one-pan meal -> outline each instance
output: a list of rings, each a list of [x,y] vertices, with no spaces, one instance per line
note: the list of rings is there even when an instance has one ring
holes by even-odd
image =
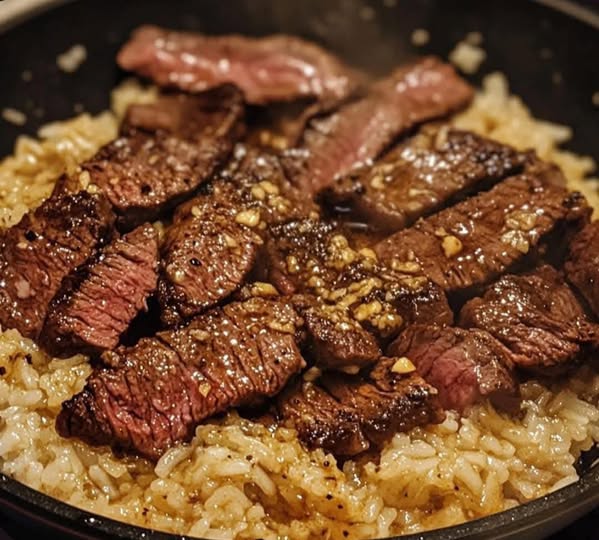
[[[87,114],[43,127],[38,138],[19,137],[13,154],[0,163],[0,471],[42,492],[92,512],[158,530],[217,539],[365,539],[422,531],[459,523],[516,506],[577,481],[576,459],[599,441],[599,225],[591,216],[599,204],[590,159],[558,149],[571,130],[534,119],[500,73],[487,77],[478,93],[440,58],[424,57],[376,79],[358,71],[316,44],[285,35],[250,38],[237,35],[209,36],[145,26],[136,29],[117,55],[118,66],[137,76],[114,90],[112,110],[94,117]],[[4,119],[19,121],[17,111],[5,111]]]

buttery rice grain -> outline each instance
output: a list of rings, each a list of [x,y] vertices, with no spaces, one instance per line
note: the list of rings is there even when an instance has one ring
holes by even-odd
[[[81,354],[67,360],[51,359],[12,329],[0,333],[0,465],[0,471],[34,488],[82,508],[126,522],[181,534],[219,539],[251,538],[334,539],[386,537],[451,525],[512,507],[576,481],[575,458],[599,440],[599,374],[586,365],[566,380],[547,385],[533,380],[522,385],[523,405],[520,417],[508,417],[486,403],[473,407],[464,418],[450,412],[443,423],[396,435],[383,450],[379,463],[347,461],[340,470],[333,457],[320,450],[309,452],[301,446],[293,429],[270,430],[233,414],[198,427],[192,443],[171,449],[154,465],[137,457],[115,458],[108,448],[91,448],[80,442],[59,437],[53,426],[62,402],[81,389],[92,368]],[[156,92],[130,82],[113,93],[113,111],[94,117],[86,115],[42,128],[39,140],[22,137],[17,141],[14,154],[0,163],[0,226],[9,226],[48,195],[61,172],[70,171],[115,136],[119,120],[129,102],[154,100]],[[570,136],[570,129],[535,120],[517,97],[509,95],[505,79],[497,73],[487,79],[471,107],[453,120],[454,124],[523,148],[534,147],[544,159],[555,161],[563,168],[572,189],[581,190],[599,208],[595,180],[583,180],[594,168],[593,160],[560,150],[558,146]]]

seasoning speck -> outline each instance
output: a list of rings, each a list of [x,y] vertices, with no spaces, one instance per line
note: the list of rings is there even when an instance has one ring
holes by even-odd
[[[69,73],[74,73],[87,58],[87,50],[82,44],[76,44],[63,53],[58,55],[56,61],[59,68],[63,71]]]
[[[8,107],[10,108],[4,108],[2,112],[2,118],[7,122],[11,123],[15,125],[21,126],[25,124],[27,120],[27,116],[22,112],[16,109]]]
[[[417,47],[421,47],[429,43],[430,39],[430,33],[426,29],[418,28],[413,31],[411,35],[411,43]]]

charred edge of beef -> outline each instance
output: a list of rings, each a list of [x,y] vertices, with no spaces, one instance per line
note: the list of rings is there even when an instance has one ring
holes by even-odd
[[[468,132],[441,126],[424,126],[418,134],[394,148],[373,166],[343,177],[321,193],[321,200],[341,218],[368,223],[374,230],[391,233],[409,226],[419,218],[428,215],[476,190],[485,190],[506,176],[521,172],[531,154],[518,152],[513,148]]]
[[[409,430],[416,426],[442,422],[444,415],[438,404],[436,391],[416,374],[401,375],[393,371],[396,358],[382,358],[367,377],[335,374],[326,374],[314,383],[306,382],[294,384],[278,397],[277,408],[283,421],[296,429],[301,440],[310,448],[321,448],[339,457],[348,457],[358,455],[373,447],[379,447],[397,432]]]
[[[255,298],[245,302],[230,304],[195,319],[186,327],[179,330],[161,332],[154,338],[143,338],[133,348],[121,348],[103,355],[104,366],[96,368],[89,378],[83,391],[64,403],[56,424],[58,432],[64,437],[77,437],[93,445],[109,444],[117,451],[133,452],[155,461],[169,448],[192,437],[196,426],[204,420],[229,408],[255,404],[280,392],[290,377],[306,366],[295,342],[300,322],[294,310],[280,301]]]
[[[15,328],[24,336],[36,339],[42,328],[50,302],[59,289],[63,278],[89,258],[97,248],[109,240],[113,232],[114,216],[107,201],[102,197],[93,196],[87,193],[48,198],[36,209],[26,214],[19,223],[0,233],[0,272],[2,279],[0,290],[0,325],[4,328]]]
[[[438,390],[441,404],[445,409],[463,410],[484,398],[491,400],[496,407],[513,412],[519,408],[519,388],[513,372],[513,354],[501,343],[485,331],[476,329],[467,330],[453,327],[441,327],[434,325],[413,325],[405,330],[387,349],[387,354],[406,358],[415,365],[420,375],[430,384]]]
[[[158,260],[158,240],[156,231],[151,225],[146,224],[112,242],[81,268],[63,281],[62,288],[52,302],[40,337],[42,346],[54,356],[67,357],[77,353],[94,355],[117,346],[120,336],[139,312],[148,308],[146,301],[156,288]]]
[[[517,366],[544,375],[553,375],[561,373],[576,364],[589,352],[599,347],[599,325],[592,323],[585,314],[583,308],[560,274],[550,266],[543,266],[528,274],[504,276],[486,290],[485,295],[470,300],[460,311],[460,322],[462,326],[479,328],[487,331],[513,352],[512,358]]]

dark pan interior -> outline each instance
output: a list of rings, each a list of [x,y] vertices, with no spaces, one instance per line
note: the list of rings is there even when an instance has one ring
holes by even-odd
[[[537,117],[574,126],[574,137],[568,147],[599,159],[599,107],[592,104],[592,95],[599,90],[599,65],[595,57],[599,47],[599,28],[538,3],[521,0],[372,0],[180,0],[168,2],[164,0],[81,0],[56,7],[18,24],[6,25],[0,39],[0,107],[14,107],[26,113],[29,121],[21,128],[0,120],[0,156],[10,153],[16,137],[23,132],[33,134],[41,124],[73,116],[76,104],[93,113],[108,108],[110,91],[123,76],[114,63],[115,52],[133,27],[146,22],[209,33],[237,32],[252,35],[280,32],[296,34],[318,41],[356,65],[373,73],[381,73],[397,64],[426,52],[445,56],[467,32],[481,31],[488,58],[472,81],[478,84],[481,75],[498,69],[508,74],[513,92],[521,95]],[[599,466],[591,467],[593,459],[586,457],[582,481],[542,499],[489,518],[425,535],[426,539],[481,538],[541,538],[599,504]],[[27,524],[58,532],[59,537],[173,538],[91,515],[58,502],[0,475],[0,508]],[[56,56],[78,42],[86,46],[88,58],[75,74],[66,74],[57,69]],[[430,44],[418,49],[409,43],[412,29],[425,27],[431,34]],[[33,77],[26,82],[21,75],[27,69]]]

